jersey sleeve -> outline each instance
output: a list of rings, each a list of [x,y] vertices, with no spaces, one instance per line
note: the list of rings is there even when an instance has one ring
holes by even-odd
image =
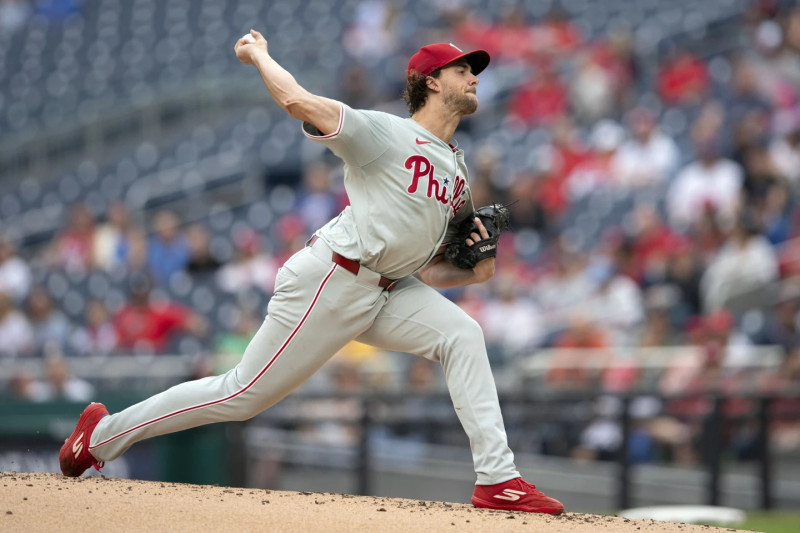
[[[303,132],[309,139],[326,146],[336,155],[349,165],[361,167],[375,160],[389,148],[389,143],[392,136],[392,123],[388,114],[375,111],[355,110],[344,104],[340,103],[340,115],[337,130],[324,136],[315,126],[307,122],[303,122]]]

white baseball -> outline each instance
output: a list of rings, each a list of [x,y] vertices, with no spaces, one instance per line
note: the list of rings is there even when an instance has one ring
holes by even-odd
[[[247,43],[254,43],[256,42],[254,37],[249,33],[243,35],[241,39],[239,40],[243,40]]]

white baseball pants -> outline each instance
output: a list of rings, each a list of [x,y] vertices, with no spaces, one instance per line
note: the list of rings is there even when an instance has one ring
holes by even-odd
[[[109,461],[118,457],[136,442],[152,437],[215,422],[247,420],[278,402],[317,371],[326,361],[352,339],[383,349],[417,354],[441,363],[456,413],[469,438],[478,484],[489,485],[519,477],[507,439],[482,332],[478,324],[457,306],[430,287],[412,277],[401,280],[393,291],[385,291],[378,286],[379,274],[362,267],[357,276],[331,261],[331,249],[319,238],[315,243],[292,256],[278,272],[273,296],[268,304],[268,316],[249,344],[240,363],[226,374],[180,384],[117,413],[103,418],[91,435],[90,452],[99,461]]]

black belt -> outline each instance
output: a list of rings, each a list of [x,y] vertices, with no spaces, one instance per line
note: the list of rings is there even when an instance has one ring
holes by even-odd
[[[360,269],[360,264],[356,261],[345,257],[333,250],[331,260],[334,263],[342,267],[355,275],[357,275]],[[392,280],[381,275],[378,286],[388,291],[392,291],[395,287],[399,280]],[[319,236],[313,235],[308,243],[308,246],[312,246],[317,240]]]

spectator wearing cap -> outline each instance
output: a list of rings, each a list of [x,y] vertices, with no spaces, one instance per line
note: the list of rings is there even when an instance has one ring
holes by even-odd
[[[630,113],[627,122],[630,137],[618,149],[612,162],[612,174],[615,181],[620,187],[639,187],[665,183],[672,177],[677,168],[680,159],[680,155],[677,145],[673,139],[659,130],[655,113],[645,108],[637,108]]]
[[[163,353],[180,332],[187,332],[198,337],[204,337],[209,327],[205,319],[184,307],[165,299],[151,300],[151,291],[152,283],[146,275],[136,272],[130,278],[129,284],[130,294],[129,300],[114,316],[113,322],[118,340],[118,351],[125,353]]]
[[[10,238],[0,235],[0,292],[3,292],[10,296],[17,303],[23,302],[31,287],[32,279],[30,268],[25,260],[18,256],[13,242]]]

